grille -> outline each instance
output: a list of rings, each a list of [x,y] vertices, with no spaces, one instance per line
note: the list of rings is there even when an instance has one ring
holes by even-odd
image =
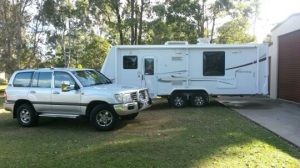
[[[139,98],[141,99],[145,99],[146,98],[145,91],[146,90],[141,90],[143,91],[139,91]]]
[[[137,92],[132,92],[131,95],[131,97],[133,101],[137,101]]]

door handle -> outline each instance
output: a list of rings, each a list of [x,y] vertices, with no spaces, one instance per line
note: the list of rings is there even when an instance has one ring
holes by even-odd
[[[33,91],[30,91],[31,94],[35,94],[37,92]]]
[[[53,94],[61,94],[59,92],[55,91],[54,90]]]

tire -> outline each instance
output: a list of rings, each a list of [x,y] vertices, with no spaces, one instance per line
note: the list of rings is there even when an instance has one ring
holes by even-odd
[[[133,114],[122,116],[119,117],[123,120],[131,120],[135,119],[138,115],[140,113],[135,113]]]
[[[186,106],[187,102],[187,98],[184,94],[178,93],[173,95],[172,95],[170,99],[170,101],[171,105],[175,108],[182,108]]]
[[[207,105],[208,101],[208,97],[207,94],[203,93],[197,93],[193,94],[190,98],[190,102],[192,106],[197,107],[202,107],[206,105]]]
[[[37,124],[39,120],[39,116],[36,115],[35,112],[34,108],[29,104],[23,104],[18,108],[17,113],[17,118],[20,125],[24,127],[28,127],[35,126]]]
[[[101,131],[108,131],[114,129],[118,122],[119,118],[117,114],[112,109],[107,106],[103,104],[96,106],[92,111],[90,117],[90,121],[92,125],[96,130]]]

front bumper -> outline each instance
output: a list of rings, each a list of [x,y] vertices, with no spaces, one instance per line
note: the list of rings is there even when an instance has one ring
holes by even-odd
[[[119,116],[121,116],[133,114],[148,108],[151,107],[152,103],[152,100],[150,99],[146,99],[148,100],[143,100],[138,102],[134,102],[130,103],[122,104],[113,105],[114,109]]]

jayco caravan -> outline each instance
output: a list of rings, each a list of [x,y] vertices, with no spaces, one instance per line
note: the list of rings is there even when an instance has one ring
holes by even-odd
[[[167,98],[174,107],[184,107],[189,100],[192,106],[203,106],[209,102],[209,97],[219,95],[250,95],[261,94],[266,95],[268,92],[268,48],[267,44],[208,44],[200,40],[198,44],[191,45],[186,42],[166,42],[165,45],[147,45],[113,46],[109,52],[102,67],[101,72],[118,83],[147,87],[152,98],[163,97]]]

